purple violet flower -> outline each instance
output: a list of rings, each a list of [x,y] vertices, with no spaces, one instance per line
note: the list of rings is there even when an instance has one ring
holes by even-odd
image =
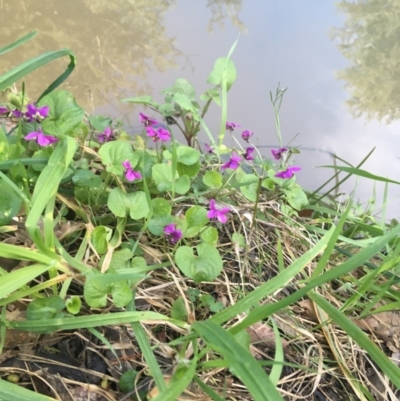
[[[173,244],[177,243],[182,237],[182,231],[176,228],[175,224],[173,223],[171,223],[164,227],[164,233],[169,242]]]
[[[216,205],[215,200],[211,198],[210,203],[210,209],[207,214],[208,219],[216,219],[222,223],[224,223],[223,224],[227,222],[227,215],[230,210],[231,209],[227,207],[217,208]]]
[[[13,116],[17,118],[23,118],[26,122],[31,122],[35,121],[40,122],[46,118],[48,116],[49,112],[49,106],[36,107],[34,104],[28,104],[27,107],[27,111],[25,112],[20,112],[22,111],[16,109],[12,111]]]
[[[294,173],[301,170],[301,168],[297,166],[291,166],[293,167],[288,167],[286,170],[282,171],[279,172],[275,174],[275,177],[286,179],[291,178],[294,176]]]
[[[99,142],[102,143],[111,141],[114,138],[112,130],[110,127],[106,127],[102,133],[97,135],[98,139]]]
[[[125,178],[129,181],[131,182],[137,179],[142,179],[142,176],[140,172],[136,171],[133,170],[131,163],[127,160],[123,162],[122,161],[122,165],[125,169]]]
[[[240,127],[242,126],[236,123],[230,122],[226,122],[226,129],[232,132],[233,132],[233,131],[236,127]]]
[[[276,160],[280,160],[281,159],[283,154],[289,150],[286,148],[280,148],[277,150],[271,149],[271,152],[273,156]]]
[[[241,136],[244,141],[248,142],[250,137],[253,136],[253,132],[249,131],[250,130],[246,130],[242,132]]]
[[[27,107],[27,111],[25,114],[26,119],[30,122],[36,121],[39,122],[46,118],[48,116],[49,112],[49,107],[47,106],[43,106],[38,108],[33,104],[28,104]]]
[[[242,155],[245,160],[250,161],[254,160],[253,154],[255,150],[255,148],[253,147],[248,147],[245,149],[245,153]]]
[[[228,168],[232,169],[233,170],[237,169],[239,166],[240,161],[241,163],[242,158],[234,152],[232,152],[230,159],[225,163],[222,166],[221,164],[221,169],[224,170]]]
[[[205,148],[207,153],[212,154],[214,154],[214,147],[211,146],[207,144],[205,144]]]
[[[27,140],[34,140],[34,138],[39,145],[40,146],[44,147],[57,142],[58,138],[48,135],[44,135],[40,128],[38,132],[32,132],[25,136],[24,139]]]
[[[12,115],[17,118],[19,118],[24,117],[24,113],[23,113],[19,110],[16,109],[12,111]]]
[[[170,140],[170,136],[171,138],[169,131],[161,127],[159,127],[156,131],[153,127],[149,126],[147,128],[146,126],[147,136],[148,136],[152,138],[154,142],[158,142],[160,140],[164,142]]]
[[[0,115],[7,114],[9,113],[9,111],[7,107],[1,106],[0,107]]]
[[[142,113],[139,113],[140,118],[140,122],[146,127],[154,125],[157,125],[158,123],[157,121],[147,116]]]

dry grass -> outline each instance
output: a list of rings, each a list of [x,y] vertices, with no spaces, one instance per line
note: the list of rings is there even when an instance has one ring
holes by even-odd
[[[299,219],[290,219],[279,212],[277,203],[266,200],[259,201],[255,220],[252,205],[238,195],[234,198],[240,206],[234,207],[228,224],[220,227],[220,249],[224,262],[224,270],[215,282],[195,283],[181,274],[159,238],[145,237],[141,238],[141,246],[148,263],[159,263],[169,259],[171,266],[155,270],[137,286],[135,308],[170,315],[173,304],[179,297],[183,297],[188,323],[204,320],[213,314],[209,305],[199,302],[202,294],[209,294],[225,307],[232,305],[256,288],[279,273],[280,265],[289,266],[318,240],[306,230]],[[101,334],[112,344],[112,350],[88,330],[31,336],[26,333],[8,330],[0,366],[1,376],[10,378],[17,377],[22,385],[61,400],[121,400],[132,399],[129,394],[124,396],[119,391],[117,384],[122,374],[132,369],[136,371],[136,390],[155,395],[156,391],[153,381],[148,374],[146,363],[129,325],[101,328]],[[307,298],[274,315],[274,321],[279,329],[283,348],[284,364],[278,386],[285,400],[337,400],[365,399],[357,388],[361,383],[374,394],[377,400],[397,399],[394,391],[368,357],[347,334],[330,322],[329,318]],[[152,346],[159,365],[166,379],[173,373],[177,363],[178,346],[169,344],[185,335],[186,331],[173,326],[148,324],[144,322],[142,326]],[[243,401],[252,399],[246,388],[227,368],[211,367],[198,372],[198,378],[227,400]],[[247,329],[251,340],[251,352],[256,359],[265,363],[266,372],[270,374],[272,363],[276,357],[276,338],[269,322],[261,322]],[[315,265],[311,262],[301,273],[262,303],[274,303],[293,293],[312,273]],[[84,234],[85,226],[77,219],[61,226],[58,236],[66,242],[71,241],[71,236],[77,236],[69,251],[76,249]],[[7,232],[0,234],[0,241],[28,246],[21,221]],[[319,289],[319,293],[339,309],[343,303],[338,297],[347,298],[331,283]],[[210,400],[195,382],[179,400]],[[23,317],[27,302],[22,299],[8,306],[8,312],[16,317]],[[364,327],[389,356],[393,354],[371,328]],[[242,234],[245,239],[245,247],[233,242],[232,233]],[[82,296],[82,282],[77,279],[71,289]],[[202,361],[206,366],[217,356],[210,350]],[[245,316],[238,316],[225,324],[225,328],[232,327]],[[102,313],[115,310],[110,302],[108,310],[87,310],[83,313]],[[96,257],[87,252],[86,262],[96,265]],[[125,232],[127,238],[137,238],[136,232]],[[16,269],[22,266],[11,262],[7,270]],[[332,266],[343,258],[337,255],[331,261]],[[183,357],[188,359],[192,356],[189,347]],[[191,206],[180,204],[179,209]],[[356,283],[357,277],[351,276]],[[193,298],[193,291],[198,295]]]

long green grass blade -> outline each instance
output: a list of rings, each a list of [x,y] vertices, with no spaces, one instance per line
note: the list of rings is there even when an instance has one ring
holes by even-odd
[[[322,275],[310,281],[303,287],[287,297],[275,303],[256,307],[245,319],[231,329],[230,331],[234,334],[257,322],[266,318],[297,301],[302,297],[315,288],[327,282],[331,281],[348,273],[357,268],[375,255],[394,237],[398,236],[400,233],[400,225],[387,234],[343,263],[333,268]],[[247,296],[240,301],[237,303],[241,302],[247,298]]]
[[[13,292],[17,290],[32,280],[50,269],[51,265],[35,264],[19,269],[15,270],[2,276],[0,280],[0,299],[5,298]]]
[[[322,274],[323,270],[327,264],[328,261],[332,253],[335,248],[335,245],[339,236],[342,231],[343,227],[346,222],[347,217],[351,209],[351,203],[350,203],[339,221],[337,226],[334,231],[330,241],[328,245],[320,259],[311,277],[314,278]]]
[[[12,43],[1,48],[0,49],[0,56],[20,46],[24,43],[28,41],[37,35],[37,31],[34,31],[26,35]]]
[[[57,401],[53,398],[51,398],[32,391],[28,390],[23,387],[17,385],[4,380],[0,379],[0,401]]]
[[[270,379],[272,383],[276,386],[281,376],[284,364],[284,354],[282,341],[280,335],[279,329],[278,329],[277,325],[272,318],[271,320],[273,327],[275,338],[275,350],[274,363],[271,370],[270,375]]]
[[[41,173],[37,181],[32,197],[32,207],[26,221],[26,229],[39,250],[46,254],[53,254],[44,243],[38,224],[44,210],[49,202],[57,193],[58,187],[74,155],[77,145],[75,140],[70,137],[66,137],[59,142],[49,159],[47,165]]]
[[[226,401],[222,398],[216,393],[208,386],[198,378],[195,376],[194,375],[194,380],[196,384],[198,384],[201,389],[210,397],[215,401]]]
[[[37,57],[27,61],[17,67],[6,73],[0,76],[0,91],[4,90],[23,77],[41,67],[60,57],[69,56],[71,60],[67,68],[68,75],[71,73],[75,66],[75,57],[71,51],[67,49],[57,51],[47,52]],[[50,87],[54,89],[53,84],[59,80],[57,79],[44,93],[41,97],[45,94],[49,92]]]
[[[341,184],[348,180],[351,176],[351,174],[346,175],[344,178],[337,182],[336,182],[334,186],[321,195],[317,197],[316,196],[322,188],[323,188],[331,181],[336,178],[339,174],[338,170],[333,176],[313,192],[309,197],[309,199],[314,198],[310,202],[311,204],[315,204],[333,191],[340,187]],[[356,168],[360,168],[368,159],[371,156],[375,149],[375,146],[362,160],[356,167]],[[334,155],[335,159],[342,160],[344,163],[349,164],[346,162],[336,155]],[[336,164],[334,167],[337,168]]]
[[[309,263],[319,254],[324,251],[334,231],[334,226],[326,234],[317,244],[300,257],[290,266],[278,275],[262,285],[240,300],[234,305],[219,312],[209,319],[215,323],[221,324],[237,316],[255,306],[263,299],[274,292],[283,287]]]
[[[210,347],[222,355],[229,364],[231,372],[243,382],[255,401],[284,401],[268,376],[248,350],[238,343],[232,335],[218,325],[208,320],[209,321],[196,322],[192,325],[192,329],[198,333]]]
[[[36,294],[43,290],[66,280],[65,275],[57,275],[57,278],[47,280],[42,283],[35,286],[25,286],[18,290],[14,292],[9,296],[0,300],[0,306],[2,306],[19,300],[19,299],[27,297],[33,294]],[[62,297],[62,294],[59,295]]]
[[[373,361],[381,368],[384,373],[393,383],[398,388],[400,388],[400,370],[367,336],[361,329],[352,322],[341,312],[327,301],[321,296],[312,290],[309,295],[309,297],[331,317],[330,318],[344,330],[362,349],[366,351]]]
[[[47,164],[48,160],[47,158],[39,158],[35,159],[29,158],[22,158],[20,159],[14,159],[6,161],[0,162],[0,170],[4,170],[6,171],[19,164],[26,165],[26,166],[42,164]]]
[[[155,381],[158,390],[164,392],[167,388],[159,365],[152,350],[145,332],[139,321],[131,322],[131,326],[134,332],[139,346],[143,354],[144,358],[151,373]],[[128,306],[128,310],[133,311],[135,310],[135,306],[132,301]],[[135,293],[133,297],[135,299]]]
[[[148,324],[153,323],[169,323],[185,329],[190,328],[187,323],[169,318],[167,316],[153,312],[118,312],[99,315],[94,315],[71,317],[52,319],[44,319],[36,321],[34,320],[30,321],[26,320],[22,321],[7,321],[10,327],[24,331],[43,332],[52,332],[58,330],[67,330],[121,324],[128,324],[135,322],[143,321]]]
[[[354,175],[371,179],[375,181],[381,181],[387,183],[392,183],[400,185],[400,182],[396,181],[380,176],[375,175],[361,169],[353,167],[340,166],[325,165],[319,167],[326,168],[333,168],[337,170],[341,171]]]
[[[20,246],[9,244],[4,243],[0,243],[0,256],[4,258],[14,259],[19,260],[27,260],[32,261],[46,265],[57,263],[55,266],[60,270],[66,272],[70,272],[67,268],[59,263],[58,262],[60,258],[56,254],[56,259],[31,249]]]

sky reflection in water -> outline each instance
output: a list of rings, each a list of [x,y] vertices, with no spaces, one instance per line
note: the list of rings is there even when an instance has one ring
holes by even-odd
[[[19,63],[44,51],[67,47],[74,51],[78,59],[78,67],[65,87],[76,95],[80,104],[88,110],[123,118],[132,130],[138,123],[140,109],[118,102],[121,98],[151,93],[156,99],[161,100],[159,92],[180,77],[188,79],[195,87],[198,95],[209,87],[205,82],[217,58],[226,55],[237,37],[240,28],[249,34],[242,34],[232,58],[237,68],[238,78],[228,95],[228,121],[238,122],[243,128],[254,132],[252,142],[261,146],[264,155],[270,155],[269,147],[278,145],[269,93],[279,86],[287,89],[281,111],[283,146],[299,134],[292,145],[302,147],[302,154],[296,156],[296,165],[302,165],[302,171],[298,173],[298,181],[307,188],[315,188],[332,174],[330,170],[315,167],[332,163],[331,152],[353,164],[358,164],[375,145],[376,149],[364,168],[372,173],[396,180],[399,167],[400,124],[396,121],[390,125],[353,117],[345,103],[349,96],[342,81],[335,79],[335,72],[350,65],[327,34],[334,27],[343,25],[343,16],[338,14],[334,1],[268,1],[246,0],[238,13],[240,1],[206,0],[202,1],[116,0],[88,2],[83,1],[80,8],[55,0],[41,4],[16,0],[4,0],[0,6],[1,46],[36,28],[41,32],[31,45],[3,56],[0,73]],[[27,80],[27,92],[34,98],[64,68],[65,60],[33,74]],[[399,217],[398,206],[399,187],[391,184],[389,193],[392,203],[387,207],[391,216]],[[373,182],[362,179],[356,192],[357,196],[365,201],[372,195]],[[215,105],[205,120],[213,133],[219,130],[219,110]],[[210,21],[222,17],[224,29],[215,24],[210,34]],[[355,179],[340,188],[348,193],[354,189]],[[378,183],[377,202],[381,203],[384,186]],[[230,3],[232,18],[228,18],[224,3]],[[234,145],[227,134],[227,145]],[[200,140],[206,141],[205,135],[200,135]]]

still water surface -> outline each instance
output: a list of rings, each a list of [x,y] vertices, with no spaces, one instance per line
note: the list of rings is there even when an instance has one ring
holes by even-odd
[[[356,119],[346,102],[352,94],[345,81],[335,78],[346,68],[353,73],[353,78],[361,88],[353,98],[362,105],[367,103],[369,114],[373,109],[386,111],[383,98],[390,102],[389,89],[379,98],[379,88],[400,88],[400,76],[396,83],[385,62],[375,61],[377,68],[370,74],[380,80],[381,87],[366,84],[370,78],[356,69],[349,70],[354,60],[343,57],[346,51],[351,53],[357,40],[344,37],[351,29],[349,16],[339,13],[334,1],[295,0],[73,0],[69,1],[0,0],[0,47],[37,28],[39,35],[31,42],[1,57],[0,73],[45,51],[69,47],[78,59],[77,67],[64,88],[72,91],[80,104],[88,111],[120,118],[132,129],[138,124],[138,108],[119,102],[121,98],[149,94],[161,101],[159,92],[180,77],[188,79],[200,94],[209,87],[205,82],[217,58],[226,55],[240,32],[240,39],[232,58],[237,68],[238,78],[228,95],[228,119],[255,133],[253,138],[265,154],[278,143],[269,92],[274,91],[279,83],[282,89],[288,87],[281,110],[282,135],[286,144],[297,135],[292,145],[301,146],[303,152],[296,157],[296,164],[303,166],[297,180],[307,188],[314,189],[329,177],[331,170],[316,167],[332,163],[331,152],[355,165],[376,145],[376,149],[364,168],[374,174],[398,180],[400,148],[400,124],[394,119],[389,125],[376,119],[369,121],[364,115]],[[400,75],[400,55],[385,29],[400,35],[400,25],[393,28],[390,16],[400,21],[400,8],[387,0],[386,15],[379,10],[369,10],[367,16],[378,21],[372,26],[379,38],[359,47],[369,49],[368,57],[353,57],[362,69],[364,63],[371,64],[378,43]],[[26,81],[26,90],[33,99],[65,68],[66,60],[60,60],[34,73]],[[356,198],[366,201],[373,193],[372,182],[362,178],[358,185],[355,180],[339,188],[348,194],[356,188]],[[391,185],[389,189],[389,216],[399,218],[399,186]],[[216,105],[206,119],[211,131],[218,132],[219,111]],[[338,40],[331,38],[334,28],[343,28],[346,23],[347,29]],[[377,204],[382,203],[384,185],[377,184]],[[371,27],[365,25],[365,16],[352,15],[364,22],[357,25],[369,32]],[[347,47],[341,51],[336,46],[346,40]],[[399,102],[390,108],[400,114]],[[364,33],[359,31],[355,37],[364,37]]]

